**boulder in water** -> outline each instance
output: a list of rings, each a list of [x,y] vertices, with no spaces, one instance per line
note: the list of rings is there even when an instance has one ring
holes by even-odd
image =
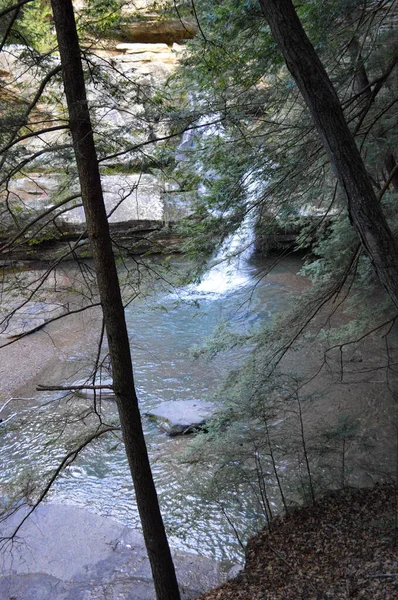
[[[204,428],[207,419],[212,416],[215,411],[215,407],[213,403],[204,401],[186,400],[170,401],[164,402],[158,407],[144,414],[152,420],[156,422],[160,428],[171,436],[177,436],[195,432]]]

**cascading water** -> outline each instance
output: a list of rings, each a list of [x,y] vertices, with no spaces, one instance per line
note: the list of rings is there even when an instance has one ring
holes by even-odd
[[[250,210],[250,206],[256,195],[256,183],[252,175],[248,174],[244,179],[243,185],[246,190],[248,210],[244,219],[237,231],[225,239],[200,282],[189,286],[181,293],[179,297],[195,299],[210,294],[217,296],[223,295],[248,285],[251,281],[251,275],[248,261],[253,252],[254,240],[254,219],[253,214]],[[206,115],[199,119],[194,129],[189,129],[184,132],[181,142],[178,148],[177,159],[182,161],[189,159],[191,154],[195,152],[198,139],[206,140],[215,136],[224,137],[224,131],[217,115]],[[203,167],[200,160],[196,160],[194,169],[204,175],[203,179],[217,178],[217,174],[211,171],[203,172]],[[208,190],[202,181],[198,187],[198,195],[205,195]]]
[[[248,261],[253,252],[254,237],[253,226],[253,218],[249,212],[243,222],[236,232],[224,241],[209,269],[198,284],[189,286],[185,293],[190,297],[201,296],[208,294],[221,295],[229,293],[248,285],[252,282],[252,276],[250,267]]]
[[[223,129],[220,123],[220,117],[216,114],[211,114],[209,115],[204,115],[198,119],[194,126],[186,128],[182,136],[181,141],[177,148],[176,157],[176,161],[184,161],[190,159],[197,149],[197,142],[201,139],[207,139],[213,136],[223,136]],[[198,171],[202,169],[198,160],[196,164]]]

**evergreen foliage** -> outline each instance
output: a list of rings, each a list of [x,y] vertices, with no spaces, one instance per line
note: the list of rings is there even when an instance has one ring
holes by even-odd
[[[365,441],[370,444],[374,432],[354,415],[346,415],[327,425],[313,422],[314,391],[327,399],[334,372],[344,382],[352,381],[352,364],[363,343],[385,345],[387,350],[357,372],[381,373],[382,396],[379,411],[388,411],[392,432],[396,424],[395,322],[396,310],[375,277],[370,261],[364,255],[348,216],[346,203],[297,87],[280,56],[257,2],[218,2],[206,1],[199,3],[181,3],[180,13],[198,20],[201,34],[190,42],[183,66],[169,86],[191,90],[183,108],[186,115],[191,110],[191,125],[198,126],[184,163],[185,185],[187,166],[192,170],[192,186],[198,173],[206,189],[197,199],[197,220],[190,220],[188,249],[207,251],[207,256],[240,226],[246,214],[254,215],[258,248],[265,252],[276,231],[300,231],[295,245],[281,248],[280,258],[299,248],[305,252],[303,272],[313,282],[288,311],[268,325],[240,336],[223,325],[197,354],[210,358],[238,344],[251,344],[253,356],[223,385],[228,407],[214,424],[214,432],[196,441],[192,459],[197,469],[198,457],[215,456],[216,466],[209,481],[213,497],[230,482],[247,477],[246,491],[251,490],[269,521],[270,513],[263,486],[269,484],[271,491],[269,502],[288,503],[298,499],[293,490],[278,485],[278,470],[284,480],[287,457],[297,456],[296,466],[289,464],[305,497],[314,500],[323,486],[352,484],[360,471],[371,473],[371,467],[346,467],[346,447],[357,443],[356,457],[363,456]],[[326,3],[317,0],[301,3],[296,10],[336,89],[348,122],[359,147],[392,230],[397,232],[397,161],[396,149],[398,49],[396,38],[397,6],[395,1],[373,2],[338,0]],[[294,355],[309,356],[308,369],[299,369]],[[325,457],[333,455],[339,464],[325,470]],[[271,447],[275,444],[278,467],[273,472]],[[207,124],[216,120],[220,123],[213,131]],[[385,471],[393,474],[393,458]],[[270,446],[270,431],[275,438]]]
[[[121,22],[121,10],[123,2],[119,0],[91,0],[84,4],[82,14],[83,20],[86,21],[85,25],[92,34],[101,35],[105,35],[114,31]]]

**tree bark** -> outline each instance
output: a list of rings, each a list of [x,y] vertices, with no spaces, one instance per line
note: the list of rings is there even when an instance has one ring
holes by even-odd
[[[150,467],[135,390],[129,342],[123,305],[104,202],[99,170],[87,101],[79,44],[71,0],[52,0],[53,13],[60,53],[70,126],[74,147],[89,238],[92,249],[108,342],[113,375],[113,388],[115,393],[126,451],[133,480],[138,507],[158,600],[179,600],[180,596],[173,563],[165,531]]]
[[[262,11],[290,71],[311,113],[314,122],[338,179],[347,196],[349,216],[358,233],[365,251],[373,265],[379,279],[386,289],[398,309],[398,245],[388,225],[376,196],[358,148],[345,120],[337,94],[315,50],[302,27],[291,0],[259,0]]]

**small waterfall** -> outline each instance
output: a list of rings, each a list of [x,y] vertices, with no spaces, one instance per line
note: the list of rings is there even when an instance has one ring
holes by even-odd
[[[197,147],[197,143],[199,139],[204,139],[223,134],[223,128],[219,120],[219,116],[216,114],[211,114],[209,115],[204,115],[197,120],[195,124],[185,130],[179,143],[175,157],[177,161],[185,161],[189,159],[195,151]],[[200,170],[200,165],[198,162],[198,167]]]
[[[252,211],[248,210],[246,216],[237,231],[226,239],[211,262],[210,267],[199,283],[187,286],[182,295],[191,299],[208,295],[221,296],[253,282],[247,263],[253,251],[254,235],[254,220]],[[185,131],[177,150],[176,159],[180,161],[185,161],[194,156],[199,140],[219,136],[224,137],[224,130],[217,114],[203,115],[197,122],[195,127]],[[249,206],[255,195],[256,182],[249,173],[244,183]],[[204,174],[203,165],[199,158],[195,164],[195,168],[198,174]],[[204,195],[207,191],[206,186],[202,181],[198,187],[198,195]],[[217,174],[207,170],[205,174],[207,179],[217,178]]]
[[[233,234],[227,237],[220,248],[211,264],[210,268],[199,283],[188,287],[188,293],[190,297],[199,296],[210,294],[220,296],[231,292],[248,284],[253,282],[251,273],[247,263],[253,251],[254,236],[253,225],[253,217],[251,213],[248,213],[237,231]]]
[[[175,157],[178,162],[187,160],[189,158],[189,154],[194,150],[195,144],[195,136],[196,130],[189,128],[185,130],[182,136],[181,142],[179,143]]]

